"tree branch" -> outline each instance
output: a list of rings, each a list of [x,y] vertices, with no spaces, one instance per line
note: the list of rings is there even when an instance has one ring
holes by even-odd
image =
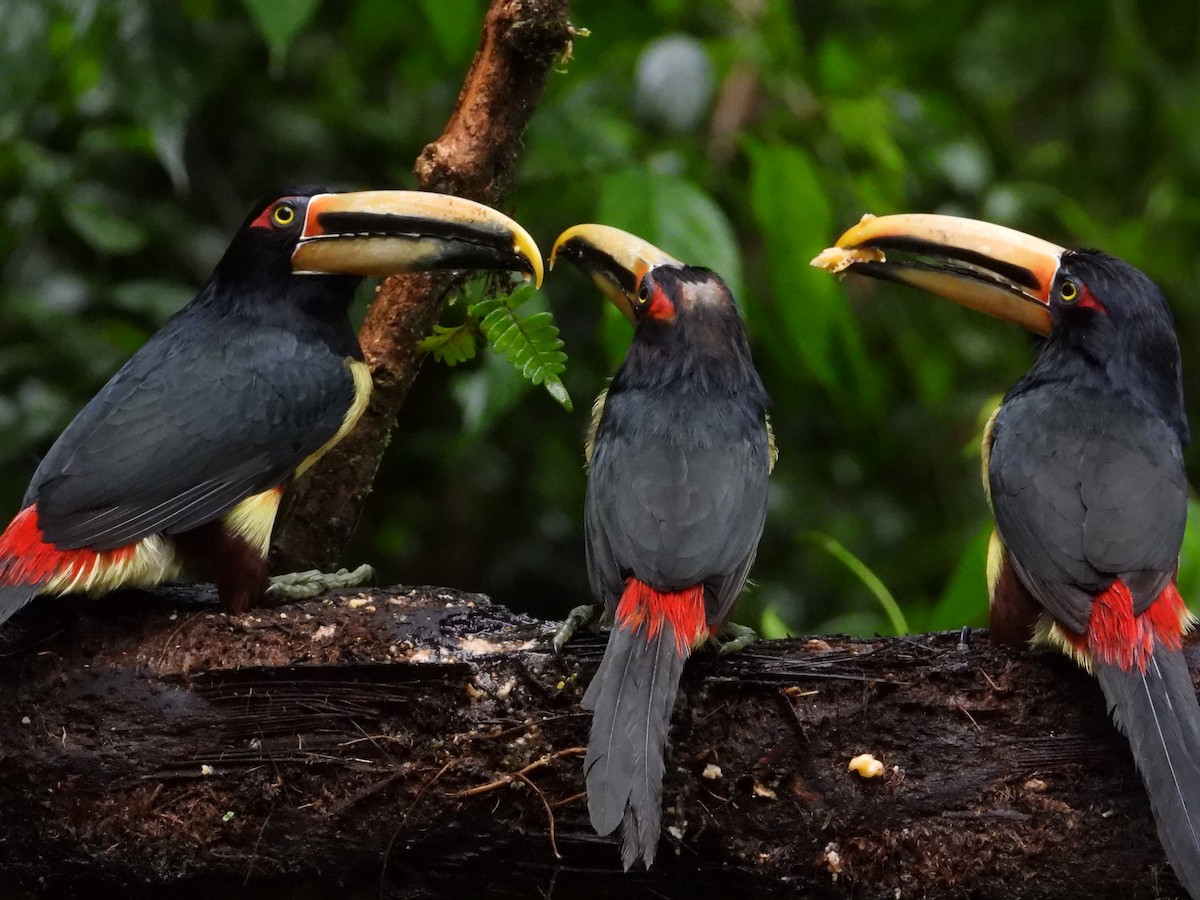
[[[370,405],[353,432],[328,453],[290,492],[276,530],[273,557],[275,569],[328,568],[337,562],[355,529],[400,409],[424,356],[416,344],[430,333],[450,292],[459,286],[461,279],[446,273],[389,277],[382,283],[358,336],[373,376],[374,390]],[[499,206],[513,176],[523,133],[541,97],[549,71],[571,42],[567,0],[493,0],[485,18],[480,45],[443,135],[425,148],[414,168],[420,189],[454,194]]]
[[[14,619],[0,648],[0,887],[34,887],[60,896],[143,882],[159,898],[164,887],[255,898],[296,888],[409,897],[477,893],[484,882],[494,896],[707,896],[741,890],[746,896],[1023,898],[1180,897],[1155,835],[1141,783],[1092,679],[1061,657],[993,649],[979,636],[960,650],[957,635],[766,642],[730,659],[699,652],[689,665],[673,721],[666,783],[663,845],[651,873],[621,873],[615,840],[597,838],[588,826],[580,758],[589,723],[577,703],[603,649],[601,638],[578,638],[561,661],[547,650],[553,626],[513,614],[479,596],[440,589],[365,592],[231,619],[179,589],[164,602],[146,594],[115,595],[104,601],[42,599]],[[884,775],[868,781],[847,771],[848,760],[865,751],[883,761]]]

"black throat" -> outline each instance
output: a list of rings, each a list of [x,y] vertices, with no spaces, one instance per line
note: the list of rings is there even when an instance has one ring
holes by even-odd
[[[219,268],[191,305],[201,314],[287,330],[302,341],[323,343],[339,356],[362,360],[362,353],[348,315],[360,277],[339,275],[294,275],[288,265],[287,271],[271,272],[266,265],[249,277],[242,271],[233,279]]]
[[[1189,441],[1189,428],[1183,399],[1181,358],[1173,320],[1165,299],[1154,282],[1129,265],[1101,254],[1082,253],[1070,257],[1072,269],[1079,272],[1095,296],[1104,306],[1104,310],[1081,308],[1052,308],[1056,325],[1029,372],[1008,392],[1011,397],[1040,385],[1059,384],[1082,395],[1093,391],[1129,397],[1130,402],[1154,413],[1171,427],[1184,447]]]
[[[671,322],[643,321],[638,324],[626,359],[614,377],[610,391],[637,390],[679,395],[720,395],[734,397],[765,412],[771,401],[753,364],[743,323],[734,309],[706,308],[678,310],[676,319]]]

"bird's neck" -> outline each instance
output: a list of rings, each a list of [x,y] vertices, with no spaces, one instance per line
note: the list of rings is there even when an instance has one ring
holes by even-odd
[[[358,359],[363,357],[347,313],[361,278],[350,276],[316,275],[297,276],[289,273],[281,277],[261,280],[239,279],[236,284],[229,284],[216,275],[194,301],[204,314],[257,325],[282,328],[304,339],[324,343],[338,355]]]
[[[643,323],[637,329],[624,363],[613,380],[610,391],[647,390],[659,394],[723,396],[736,397],[765,410],[769,403],[767,393],[753,364],[742,323],[736,317],[720,321],[680,321],[667,325]]]
[[[1187,446],[1189,430],[1183,399],[1180,354],[1174,332],[1167,334],[1160,329],[1142,328],[1136,323],[1125,323],[1119,340],[1113,340],[1111,334],[1086,329],[1056,330],[1047,341],[1030,371],[1012,390],[1017,393],[1031,386],[1059,383],[1086,392],[1104,392],[1128,397],[1132,402],[1155,413],[1175,431],[1182,445]]]

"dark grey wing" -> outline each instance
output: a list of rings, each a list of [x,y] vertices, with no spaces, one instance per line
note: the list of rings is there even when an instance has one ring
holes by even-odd
[[[1089,396],[1083,399],[1043,386],[1008,400],[998,413],[992,433],[989,480],[998,531],[1023,582],[1053,616],[1079,634],[1086,630],[1093,595],[1121,576],[1133,590],[1138,611],[1151,603],[1174,574],[1186,513],[1186,487],[1179,442],[1164,422],[1115,398]]]
[[[346,364],[321,342],[305,342],[284,328],[199,318],[184,313],[172,320],[129,361],[66,428],[37,469],[24,504],[38,503],[38,522],[47,540],[63,548],[107,549],[124,545],[156,532],[179,533],[217,518],[243,498],[284,483],[296,466],[336,434],[354,400],[354,383]]]
[[[1088,514],[1084,529],[1084,546],[1088,559],[1099,571],[1117,573],[1132,590],[1136,614],[1148,607],[1175,576],[1187,515],[1187,485],[1182,449],[1176,436],[1163,421],[1147,417],[1144,426],[1116,436],[1112,442],[1097,443],[1096,452],[1085,455],[1080,471],[1081,495]]]
[[[630,575],[663,590],[676,590],[703,582],[716,602],[709,619],[720,622],[729,610],[745,582],[765,522],[769,457],[765,421],[731,401],[711,401],[705,405],[681,400],[650,402],[636,393],[610,395],[592,455],[585,515],[590,573],[594,591],[612,608]]]

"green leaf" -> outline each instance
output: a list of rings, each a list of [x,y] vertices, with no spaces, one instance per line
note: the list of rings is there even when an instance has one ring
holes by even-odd
[[[288,48],[295,37],[311,20],[320,4],[320,0],[243,0],[269,48],[272,68],[277,69],[283,65]]]
[[[569,91],[560,106],[550,105],[540,109],[529,125],[527,144],[522,153],[521,171],[530,181],[544,183],[553,178],[571,178],[581,189],[595,182],[596,173],[627,165],[633,156],[640,132],[623,109],[615,110],[597,106],[592,98],[595,91],[586,84]]]
[[[1181,548],[1177,587],[1194,614],[1200,607],[1200,542],[1200,504],[1193,498],[1189,498],[1188,503],[1187,523]]]
[[[888,173],[902,174],[906,167],[906,159],[891,134],[895,117],[886,100],[878,92],[862,98],[830,98],[826,105],[826,113],[831,130],[848,147],[859,149],[870,156],[874,165]]]
[[[712,197],[692,182],[680,176],[635,165],[609,174],[600,180],[597,220],[638,235],[688,264],[707,267],[720,274],[735,296],[741,299],[743,292],[743,278],[740,252],[733,229],[726,215]]]
[[[477,343],[478,331],[474,319],[457,326],[434,325],[433,333],[419,342],[417,347],[422,351],[431,353],[437,361],[451,367],[472,359],[477,355]]]
[[[653,0],[652,5],[658,15],[665,19],[669,19],[681,14],[691,7],[694,0]]]
[[[909,634],[909,627],[904,615],[891,593],[880,579],[860,560],[832,536],[820,532],[810,531],[803,536],[821,548],[851,571],[874,596],[886,614],[896,635]]]
[[[551,396],[555,400],[569,412],[573,410],[573,404],[565,386],[558,377],[547,377],[543,379],[544,387]]]
[[[497,353],[501,355],[529,381],[535,385],[542,384],[550,395],[569,412],[574,408],[560,377],[566,366],[567,355],[562,351],[563,344],[551,313],[541,312],[525,317],[518,316],[516,310],[533,296],[534,290],[531,285],[524,285],[505,297],[490,297],[469,306],[470,315],[479,319],[479,329]]]
[[[597,339],[604,351],[608,362],[605,372],[614,372],[624,360],[630,346],[631,336],[631,328],[629,320],[611,303],[605,303],[602,308],[600,325]]]
[[[450,391],[461,409],[464,434],[471,439],[477,439],[489,430],[499,420],[514,409],[524,396],[529,384],[506,360],[494,353],[483,355],[481,365],[473,370],[461,373],[451,380]]]
[[[983,525],[973,536],[961,554],[944,591],[933,610],[926,626],[931,631],[956,629],[964,626],[981,627],[986,624],[988,605],[986,565],[989,542],[994,528],[990,514]]]
[[[857,90],[863,90],[863,72],[866,68],[860,49],[852,46],[845,40],[835,36],[831,36],[820,43],[818,61],[821,86],[831,94],[848,94]],[[866,89],[870,90],[869,83]]]
[[[145,230],[133,221],[116,212],[110,204],[101,199],[85,199],[75,198],[63,205],[63,214],[74,231],[94,249],[107,254],[120,255],[130,254],[140,249],[145,245],[147,238]]]
[[[482,4],[476,0],[419,0],[423,12],[430,25],[433,34],[448,60],[461,63],[470,59],[479,41],[479,32],[483,14]]]
[[[769,605],[763,610],[757,630],[762,638],[768,640],[784,639],[790,637],[793,633],[781,616],[775,605]]]
[[[784,327],[776,334],[763,334],[768,346],[784,365],[791,365],[797,353],[811,374],[830,392],[840,396],[854,396],[857,403],[873,407],[878,404],[879,387],[856,322],[836,279],[809,264],[815,248],[825,247],[834,233],[831,207],[812,160],[804,150],[792,145],[747,141],[751,167],[750,189],[752,209],[765,241],[776,314]]]

